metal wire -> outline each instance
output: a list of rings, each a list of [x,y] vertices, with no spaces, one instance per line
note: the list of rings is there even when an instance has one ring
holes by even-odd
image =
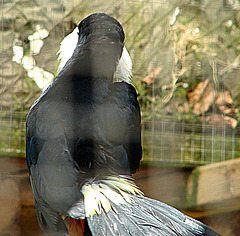
[[[230,128],[225,124],[219,126],[214,121],[210,124],[205,120],[206,112],[201,113],[202,121],[189,120],[181,114],[175,114],[164,110],[164,106],[170,103],[175,91],[184,84],[177,76],[183,70],[176,66],[185,58],[177,59],[173,52],[163,50],[168,46],[168,38],[172,28],[167,33],[162,28],[173,14],[172,25],[177,18],[176,8],[182,1],[173,1],[170,8],[166,1],[111,1],[107,3],[98,0],[94,11],[103,11],[114,15],[122,21],[126,30],[126,42],[134,61],[134,82],[137,88],[145,88],[150,96],[148,109],[142,106],[143,121],[142,126],[142,136],[144,153],[143,157],[145,161],[191,164],[205,164],[228,160],[239,157],[239,128]],[[74,23],[79,22],[82,18],[91,13],[88,1],[71,1],[66,7],[63,0],[60,8],[53,3],[45,6],[39,5],[38,1],[2,1],[2,7],[1,16],[2,20],[1,29],[0,104],[0,153],[25,153],[25,121],[28,110],[33,102],[42,91],[26,69],[21,63],[13,62],[14,47],[20,46],[14,42],[20,41],[24,52],[24,56],[31,56],[34,61],[33,69],[40,69],[53,75],[55,71],[48,71],[48,66],[57,67],[56,57],[52,59],[49,54],[54,55],[53,50],[34,54],[29,53],[30,41],[28,36],[34,34],[38,25],[42,29],[46,29],[52,39],[56,39],[56,46],[68,30],[58,30],[59,24],[72,17]],[[154,81],[150,84],[143,85],[142,80],[147,74],[143,74],[143,70],[148,71],[158,67],[164,67],[168,68],[157,79],[164,82]],[[218,68],[215,60],[212,64],[214,81],[218,81]],[[167,98],[164,105],[159,106],[159,97]],[[214,106],[210,115],[219,114]],[[43,76],[39,81],[48,83],[47,78]],[[141,16],[142,24],[135,19],[137,15]],[[155,29],[161,29],[162,35],[158,34]],[[220,87],[218,91],[226,91]],[[180,50],[175,46],[176,53]],[[27,27],[21,32],[21,27]],[[163,45],[160,52],[159,45]],[[32,51],[36,51],[35,44]],[[131,21],[136,24],[131,26]],[[46,61],[40,61],[46,57]],[[167,89],[163,90],[163,84]],[[204,76],[203,81],[207,80]]]

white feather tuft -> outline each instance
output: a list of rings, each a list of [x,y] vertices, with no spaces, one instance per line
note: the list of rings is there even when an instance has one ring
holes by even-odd
[[[76,27],[73,31],[64,38],[60,44],[60,48],[58,52],[56,53],[60,56],[58,56],[58,60],[60,61],[57,71],[60,72],[70,58],[71,58],[76,47],[78,42],[78,27]]]
[[[134,182],[128,179],[123,177],[114,176],[110,176],[103,180],[95,181],[91,183],[86,183],[82,188],[82,192],[84,196],[84,200],[85,210],[86,217],[91,217],[95,214],[101,214],[101,208],[107,213],[111,208],[111,202],[117,205],[127,204],[131,202],[131,195],[143,195],[143,194],[134,183]]]
[[[57,71],[58,72],[60,72],[63,68],[67,62],[72,56],[75,49],[77,45],[79,36],[78,33],[78,27],[76,27],[71,33],[64,38],[60,44],[60,48],[58,52],[57,51],[58,56],[58,60],[60,61]],[[132,66],[132,62],[129,54],[125,46],[123,48],[122,55],[118,63],[115,74],[114,75],[114,82],[117,82],[124,81],[128,83],[132,82],[131,81],[132,73],[131,74]]]
[[[131,81],[132,73],[132,62],[129,54],[125,46],[123,48],[122,55],[118,63],[115,74],[114,75],[114,81],[117,82],[124,81],[128,83],[132,82]]]

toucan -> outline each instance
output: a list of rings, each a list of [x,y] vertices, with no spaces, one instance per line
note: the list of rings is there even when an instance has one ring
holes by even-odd
[[[114,18],[104,13],[95,13],[83,19],[75,30],[62,41],[59,53],[60,62],[58,74],[52,83],[35,102],[30,109],[26,122],[26,158],[35,204],[37,219],[42,230],[48,235],[68,235],[68,230],[64,221],[65,217],[84,220],[88,229],[85,233],[89,235],[136,235],[220,235],[202,223],[161,202],[144,196],[142,192],[135,184],[132,176],[139,168],[139,164],[142,157],[141,134],[141,120],[140,109],[135,88],[131,84],[131,73],[132,63],[127,50],[124,45],[125,36],[121,24]]]

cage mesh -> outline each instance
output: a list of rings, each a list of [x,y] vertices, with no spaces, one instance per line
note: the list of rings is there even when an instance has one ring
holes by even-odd
[[[60,42],[64,36],[71,32],[81,19],[94,12],[105,12],[117,18],[122,24],[126,33],[126,45],[133,60],[133,83],[138,91],[142,114],[142,138],[144,154],[142,159],[146,161],[187,164],[206,164],[222,161],[239,157],[239,128],[238,124],[239,110],[239,46],[237,46],[239,31],[239,4],[234,1],[166,1],[145,0],[141,1],[128,0],[114,1],[80,1],[74,0],[70,1],[18,0],[1,1],[1,31],[0,42],[1,46],[0,61],[0,151],[3,155],[12,154],[25,154],[25,120],[30,107],[55,76],[58,63],[56,54]]]

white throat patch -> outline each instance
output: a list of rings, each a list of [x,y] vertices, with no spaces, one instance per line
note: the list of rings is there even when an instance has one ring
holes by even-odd
[[[111,202],[117,205],[127,204],[131,202],[131,195],[144,195],[139,188],[135,185],[133,181],[122,176],[108,176],[105,180],[101,180],[95,181],[91,183],[87,183],[83,186],[81,190],[84,196],[84,200],[85,210],[86,217],[90,217],[97,213],[97,214],[101,214],[102,209],[107,213],[111,208]]]
[[[58,57],[58,61],[60,61],[57,71],[58,72],[60,72],[63,68],[69,59],[71,58],[76,47],[78,42],[78,27],[77,27],[61,41],[59,50],[57,53]]]
[[[73,31],[64,38],[60,44],[60,48],[58,52],[57,53],[58,57],[58,61],[60,61],[57,71],[58,72],[60,72],[63,68],[69,59],[71,58],[76,47],[78,42],[78,36],[79,38],[78,31],[78,27],[76,27]],[[128,83],[132,82],[131,81],[132,73],[131,74],[132,66],[132,62],[129,54],[125,46],[123,48],[122,55],[117,65],[116,71],[114,75],[114,82],[117,82],[124,81]]]
[[[132,62],[129,54],[125,46],[123,48],[122,54],[117,66],[116,71],[114,75],[114,82],[117,82],[124,81],[128,83],[132,82],[131,81],[132,73]]]

